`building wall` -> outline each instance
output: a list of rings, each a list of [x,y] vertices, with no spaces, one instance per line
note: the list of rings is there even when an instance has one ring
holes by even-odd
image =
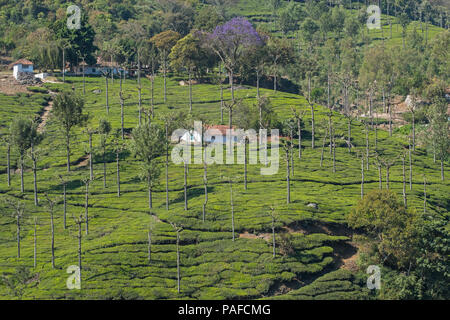
[[[22,72],[27,72],[32,73],[34,68],[33,69],[33,65],[26,65],[18,64],[13,66],[13,75],[16,80],[17,78],[19,73]]]

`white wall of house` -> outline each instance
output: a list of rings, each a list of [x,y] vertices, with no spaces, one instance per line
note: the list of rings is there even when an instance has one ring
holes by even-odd
[[[222,133],[220,130],[212,129],[210,129],[205,132],[205,139],[206,143],[218,143],[225,144],[227,141],[227,135]],[[192,144],[196,144],[201,143],[202,139],[201,135],[196,131],[191,131],[189,132],[185,132],[179,139],[180,143],[181,141],[186,142]],[[240,141],[239,140],[236,134],[232,130],[232,141],[237,143]]]
[[[189,132],[185,132],[180,138],[180,142],[195,143],[193,144],[200,143],[201,143],[202,139],[201,135],[196,131],[191,131]]]
[[[102,75],[102,72],[105,72],[110,70],[110,68],[104,67],[98,67],[90,66],[86,66],[85,69],[85,75]],[[75,68],[75,73],[80,74],[84,73],[83,72],[83,67],[81,66],[79,66]],[[119,69],[115,68],[113,70],[114,75],[118,75],[120,73],[118,72],[123,72],[124,70],[120,68]],[[127,72],[126,72],[127,74],[129,73]]]
[[[18,64],[13,66],[13,75],[16,80],[17,80],[19,73],[24,72],[32,73],[33,71],[33,65],[26,65]]]

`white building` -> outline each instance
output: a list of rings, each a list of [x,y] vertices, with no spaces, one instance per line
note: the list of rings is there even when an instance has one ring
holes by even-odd
[[[229,126],[225,125],[215,125],[207,128],[207,130],[205,133],[206,139],[206,143],[220,143],[225,144],[227,141],[227,130],[229,130]],[[178,137],[178,141],[172,141],[175,142],[179,142],[183,141],[192,144],[199,144],[203,141],[200,133],[194,130],[190,130],[192,131],[187,131],[182,135]],[[231,137],[234,142],[238,142],[239,139],[234,127],[233,127],[231,131]]]
[[[25,59],[21,59],[15,62],[10,65],[13,69],[13,75],[16,80],[17,80],[20,73],[33,73],[34,69],[34,64],[30,61]]]
[[[112,71],[114,75],[118,76],[119,74],[122,75],[123,73],[128,74],[128,71],[120,67],[117,63],[104,61],[98,56],[96,65],[87,65],[85,62],[81,62],[79,65],[74,67],[74,72],[77,76],[83,74],[83,68],[85,75],[93,75],[100,76],[104,74],[104,73],[108,73]]]

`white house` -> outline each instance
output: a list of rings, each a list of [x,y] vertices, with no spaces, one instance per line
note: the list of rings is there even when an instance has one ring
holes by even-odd
[[[13,69],[13,75],[16,80],[17,80],[20,73],[33,73],[34,69],[34,66],[32,62],[28,60],[24,59],[21,59],[15,62],[10,65]]]
[[[88,65],[84,62],[82,62],[77,66],[74,67],[75,74],[79,75],[83,74],[83,67],[84,69],[84,75],[94,75],[99,76],[104,74],[102,73],[111,72],[111,69],[114,75],[118,75],[124,72],[127,74],[129,72],[120,67],[117,63],[104,61],[99,57],[97,57],[97,63],[94,65]]]
[[[212,126],[209,126],[205,134],[206,138],[206,143],[220,143],[225,144],[227,141],[227,130],[229,130],[229,126],[225,125],[216,125]],[[183,135],[178,137],[178,141],[173,142],[179,142],[183,141],[192,144],[199,144],[203,141],[200,133],[194,130],[186,131]],[[231,137],[234,142],[239,142],[238,133],[235,132],[234,126],[231,131]]]

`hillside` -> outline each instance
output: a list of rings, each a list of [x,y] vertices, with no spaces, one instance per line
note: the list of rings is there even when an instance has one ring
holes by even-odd
[[[61,49],[65,10],[51,1],[24,1],[0,3],[0,50],[6,61],[25,57],[35,61],[35,70],[52,72],[51,80],[32,87],[20,86],[8,75],[0,95],[0,299],[192,299],[335,300],[392,299],[447,299],[450,202],[448,143],[448,120],[441,107],[449,105],[443,92],[448,88],[448,31],[441,27],[435,6],[427,24],[412,20],[417,13],[413,10],[404,12],[409,18],[404,34],[399,18],[382,14],[383,31],[368,31],[360,20],[359,1],[345,1],[346,7],[331,6],[317,15],[335,14],[346,27],[321,30],[323,24],[312,25],[315,4],[284,1],[274,14],[271,6],[256,0],[220,1],[176,1],[132,0],[128,1],[81,1],[86,11],[82,40],[76,31],[69,35],[73,44]],[[141,159],[136,144],[138,130],[158,129],[165,135],[165,118],[176,114],[181,128],[191,130],[194,121],[202,120],[205,124],[255,127],[281,129],[279,168],[274,175],[261,175],[262,164],[208,164],[206,186],[204,164],[176,165],[169,154],[167,184],[169,201],[166,205],[166,153],[158,151],[150,166]],[[246,17],[270,59],[263,64],[259,100],[255,68],[247,44],[238,48],[248,54],[236,60],[233,98],[229,83],[232,74],[214,54],[191,41],[197,27],[206,29],[211,21],[221,25],[235,16]],[[87,122],[73,127],[70,136],[71,171],[67,169],[66,137],[53,108],[60,96],[83,100]],[[73,71],[85,61],[99,57],[128,72],[123,81],[109,74],[87,75]],[[25,169],[21,172],[19,151],[21,119],[42,129],[42,142],[24,149]],[[383,290],[368,290],[366,269],[370,264],[382,267]],[[82,265],[81,290],[69,290],[67,267]],[[292,6],[300,7],[301,20],[289,24],[288,32],[280,27],[283,13]],[[157,44],[156,37],[167,32],[176,39],[168,51]],[[416,97],[419,105],[412,113],[404,102],[407,97]],[[195,67],[188,68],[184,53],[194,52]],[[148,170],[156,175],[149,197]],[[63,80],[61,69],[63,51],[68,72]],[[150,149],[166,145],[164,139],[152,147],[152,136],[147,141]],[[14,204],[23,205],[23,215],[18,219]],[[389,198],[367,204],[367,200],[378,195]],[[297,119],[293,111],[300,115],[301,133],[298,137]],[[89,159],[93,162],[94,180],[90,180]],[[89,132],[92,136],[93,155],[90,159]],[[394,122],[389,133],[389,115],[394,113]],[[8,185],[8,154],[12,180]],[[231,122],[227,108],[235,108]],[[215,25],[203,33],[212,36]],[[211,18],[206,8],[218,11]],[[411,145],[414,125],[415,150]],[[36,172],[37,206],[34,198]],[[23,172],[24,192],[20,191]],[[193,75],[192,86],[185,85]],[[356,215],[367,221],[354,221]],[[120,136],[123,123],[124,139]]]
[[[78,143],[73,146],[74,171],[67,177],[64,164],[65,156],[55,124],[50,122],[46,130],[47,136],[41,147],[38,178],[41,206],[35,208],[31,197],[26,198],[26,210],[29,214],[22,229],[22,256],[20,260],[15,259],[14,223],[7,217],[1,217],[2,272],[13,271],[17,265],[33,266],[33,217],[37,217],[38,267],[32,270],[33,280],[26,285],[23,298],[144,298],[148,299],[188,297],[206,299],[253,298],[271,297],[313,282],[323,274],[341,268],[344,260],[357,252],[351,241],[352,235],[345,225],[345,215],[360,196],[360,174],[359,161],[354,154],[349,154],[344,143],[338,143],[336,173],[332,174],[332,162],[326,150],[322,169],[320,165],[321,147],[311,151],[309,140],[305,142],[302,160],[295,160],[294,175],[291,179],[292,204],[286,205],[284,159],[277,175],[265,178],[259,175],[259,166],[249,165],[249,190],[243,191],[242,166],[213,166],[209,168],[209,197],[206,221],[202,222],[202,187],[203,165],[190,165],[188,179],[189,211],[183,209],[183,167],[171,164],[169,170],[170,210],[166,211],[163,181],[155,190],[153,214],[158,217],[154,232],[151,263],[147,263],[147,232],[150,219],[145,184],[138,179],[138,162],[129,153],[121,155],[121,197],[117,198],[114,157],[109,154],[107,167],[108,177],[106,190],[100,177],[90,185],[89,216],[89,236],[83,236],[83,289],[76,293],[65,288],[67,266],[77,262],[76,226],[72,217],[84,212],[84,186],[82,182],[88,175],[88,169],[84,161],[88,136],[78,129],[74,137]],[[413,190],[408,190],[408,200],[411,206],[421,207],[423,200],[422,174],[427,176],[429,209],[437,212],[448,211],[449,204],[445,201],[449,188],[448,182],[440,182],[439,170],[424,150],[418,149],[414,156]],[[292,235],[296,256],[279,256],[272,260],[270,241],[264,240],[264,233],[270,233],[271,222],[267,212],[273,204],[279,217],[276,224],[278,237],[287,232]],[[206,115],[213,123],[218,121],[217,89],[210,85],[194,86],[193,116]],[[90,124],[95,127],[99,119],[106,116],[104,95],[92,92],[104,86],[100,78],[88,78],[86,100],[87,110],[91,116]],[[356,278],[354,284],[334,282],[317,293],[319,298],[352,298],[365,293]],[[268,91],[279,117],[287,117],[290,105],[309,110],[302,96]],[[51,269],[49,247],[49,215],[44,205],[43,193],[60,200],[55,210],[56,269]],[[126,104],[125,121],[127,130],[137,126],[137,94],[135,80],[126,80],[124,90],[131,95]],[[183,224],[184,230],[181,234],[181,256],[182,294],[176,294],[176,268],[175,235],[168,221]],[[228,183],[221,177],[238,176],[235,186],[235,229],[240,238],[232,242]],[[184,99],[185,89],[172,80],[169,84],[169,104],[174,110],[187,108]],[[116,129],[120,122],[120,107],[117,95],[119,83],[117,79],[110,88],[112,100],[109,119]],[[379,145],[393,154],[403,144],[396,138],[389,138],[387,133],[379,132]],[[63,175],[67,182],[67,230],[63,229],[61,194],[62,187],[57,175]],[[7,186],[2,172],[1,191],[13,197],[20,197],[19,175],[13,175],[11,188]],[[372,165],[366,174],[365,189],[369,190],[378,188],[377,168]],[[391,189],[401,194],[401,165],[391,169]],[[353,126],[354,144],[358,147],[364,145],[363,127],[356,121]],[[156,83],[156,113],[165,111],[167,107],[161,103],[161,78]],[[257,92],[251,87],[238,91],[238,95],[250,103]],[[345,135],[346,120],[336,113],[337,136]],[[32,193],[32,172],[25,172],[26,194]],[[69,78],[77,91],[82,92],[81,78]],[[101,158],[97,155],[94,166],[95,174],[101,176]],[[317,111],[318,124],[325,120],[325,109],[319,107]],[[11,298],[9,291],[2,286],[2,298]],[[307,208],[309,203],[318,203],[318,210]],[[46,85],[53,90],[61,89],[63,85]],[[336,281],[344,277],[343,270],[336,274]],[[98,148],[99,139],[96,134],[93,147]],[[144,94],[144,104],[149,105],[149,96]],[[28,99],[34,99],[42,94],[31,94]],[[145,80],[143,86],[147,90],[150,84]],[[2,104],[3,109],[11,108],[10,104]],[[9,122],[2,116],[2,126]],[[324,133],[319,129],[319,142]],[[2,156],[1,166],[6,165]],[[272,197],[267,199],[268,189]]]

